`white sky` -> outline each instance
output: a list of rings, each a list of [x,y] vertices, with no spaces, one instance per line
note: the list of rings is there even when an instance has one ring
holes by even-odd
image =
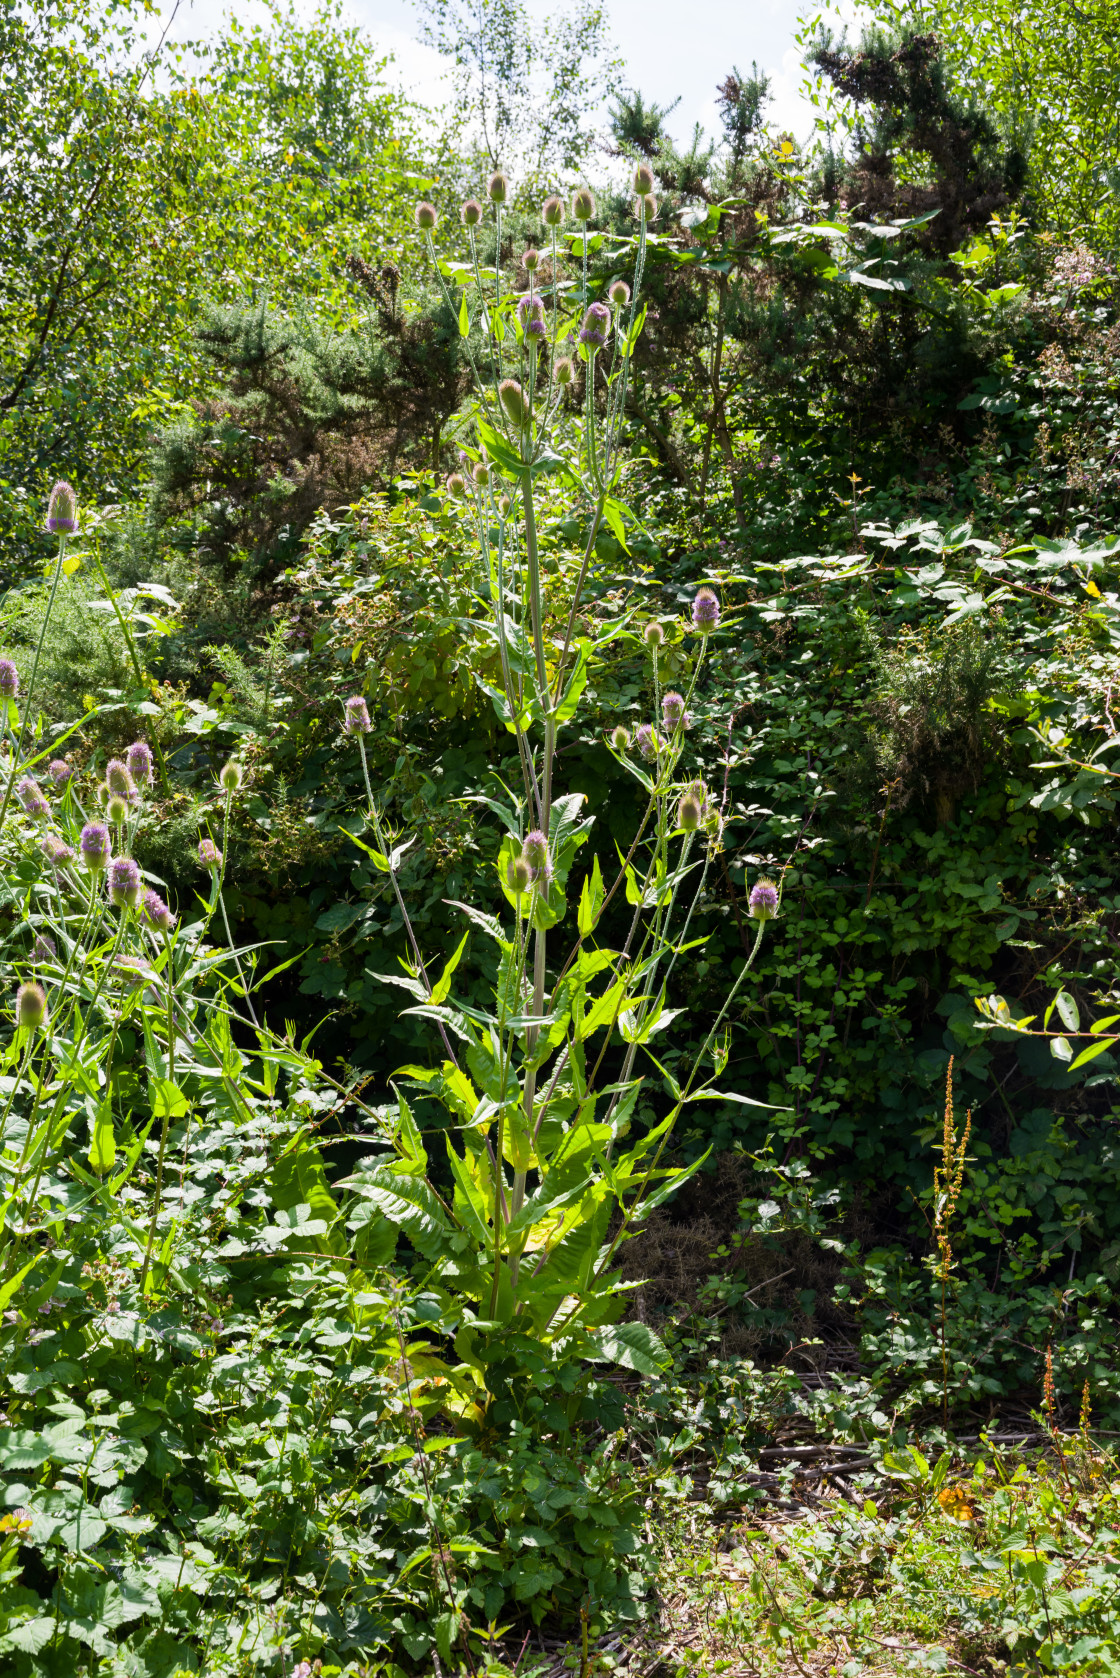
[[[771,113],[778,125],[804,138],[812,127],[812,112],[799,93],[803,70],[793,39],[801,13],[818,11],[810,0],[685,0],[606,0],[606,9],[616,46],[626,64],[628,84],[662,106],[681,98],[669,125],[678,141],[687,138],[697,120],[710,130],[716,126],[715,88],[733,66],[748,75],[753,60],[773,77]],[[345,19],[361,27],[379,57],[391,52],[395,62],[389,74],[409,95],[428,107],[442,103],[448,93],[442,59],[416,39],[417,17],[410,0],[345,0]],[[263,17],[263,9],[252,0],[182,0],[171,35],[179,39],[209,35],[216,29],[224,12],[232,9],[244,25]],[[557,0],[527,0],[532,13],[550,11]],[[850,13],[853,0],[842,0],[844,13]]]

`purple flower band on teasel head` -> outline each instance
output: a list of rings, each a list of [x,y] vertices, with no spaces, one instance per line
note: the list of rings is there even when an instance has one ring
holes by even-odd
[[[777,888],[773,882],[761,879],[752,889],[749,896],[749,911],[751,916],[762,921],[774,919],[778,911],[779,897]]]

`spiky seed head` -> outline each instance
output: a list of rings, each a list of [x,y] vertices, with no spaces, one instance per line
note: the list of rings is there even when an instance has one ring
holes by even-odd
[[[671,690],[664,694],[662,701],[662,708],[663,720],[667,728],[673,729],[685,721],[685,702],[683,698],[678,692]]]
[[[32,950],[31,960],[36,964],[42,964],[46,962],[55,960],[57,956],[57,947],[55,941],[49,935],[40,933],[36,936]]]
[[[508,494],[504,494],[499,497],[498,506],[500,515],[503,519],[509,516],[512,505],[511,499]]]
[[[430,232],[435,228],[438,219],[436,208],[430,203],[426,201],[417,204],[414,213],[415,221],[418,228],[423,231]]]
[[[706,635],[718,626],[721,618],[721,608],[718,598],[710,588],[702,587],[694,598],[692,605],[692,620],[694,628],[702,635]]]
[[[751,916],[762,921],[772,920],[778,912],[779,896],[776,885],[770,880],[759,880],[752,889],[749,896],[749,911]]]
[[[368,734],[373,730],[365,698],[356,694],[345,701],[344,725],[346,733]]]
[[[547,865],[549,859],[548,842],[542,830],[532,830],[526,835],[521,853],[532,869],[539,870]]]
[[[529,409],[525,394],[519,382],[510,378],[501,381],[498,388],[499,400],[510,422],[519,429],[523,429],[528,425]]]
[[[661,623],[655,620],[650,620],[643,629],[643,637],[648,647],[652,650],[657,650],[664,644],[665,632]]]
[[[465,499],[467,494],[466,481],[461,472],[456,471],[448,475],[446,482],[446,489],[451,497],[458,500]]]
[[[651,222],[656,219],[658,212],[658,204],[656,199],[651,193],[638,199],[635,212],[642,221]]]
[[[126,753],[127,767],[135,782],[141,785],[151,785],[153,781],[153,755],[147,743],[143,741],[136,741],[129,746]]]
[[[19,693],[19,675],[16,665],[9,659],[0,659],[0,697],[9,698],[17,698]]]
[[[121,825],[127,820],[129,812],[128,801],[119,794],[110,792],[106,805],[106,813],[110,822],[115,825]]]
[[[608,293],[611,303],[617,308],[623,308],[629,303],[631,294],[629,285],[625,280],[617,279],[610,285]]]
[[[593,303],[586,310],[582,326],[579,333],[579,341],[593,351],[603,348],[606,344],[610,320],[610,312],[606,305],[599,303]]]
[[[205,838],[199,841],[198,850],[199,862],[203,867],[215,872],[221,869],[222,863],[222,853],[211,838]]]
[[[142,913],[145,923],[153,929],[165,933],[173,932],[176,922],[176,917],[156,891],[150,889],[144,893]]]
[[[47,859],[56,869],[73,859],[74,853],[71,847],[55,835],[47,834],[42,840],[42,849]]]
[[[461,205],[460,216],[462,224],[469,229],[477,226],[481,219],[483,212],[481,205],[476,198],[470,197]]]
[[[634,192],[639,198],[647,196],[652,192],[654,181],[653,173],[647,164],[641,163],[635,167],[632,182],[632,187]]]
[[[219,780],[222,790],[231,794],[237,791],[242,784],[243,774],[243,766],[235,759],[230,759],[222,768],[219,774]]]
[[[578,221],[585,224],[595,215],[595,203],[592,193],[587,188],[580,188],[573,194],[572,203],[572,215]]]
[[[546,199],[542,208],[542,217],[545,225],[551,228],[559,227],[562,223],[564,218],[564,206],[562,201],[558,196],[552,195]]]
[[[48,531],[61,534],[73,534],[78,528],[78,506],[76,490],[66,481],[57,481],[50,492],[46,521]]]
[[[19,781],[17,788],[17,796],[24,811],[35,819],[40,821],[50,816],[50,807],[36,781],[28,775]]]
[[[659,743],[652,725],[644,722],[636,731],[635,743],[642,756],[647,760],[651,760],[657,756]]]
[[[689,791],[681,797],[678,808],[678,827],[687,832],[694,832],[699,830],[702,818],[702,805],[700,800],[693,792]]]
[[[630,743],[630,733],[624,725],[619,724],[612,729],[609,736],[611,744],[616,751],[621,752],[628,750]]]
[[[79,840],[79,847],[82,853],[82,860],[91,874],[103,874],[109,864],[109,857],[113,856],[113,847],[109,842],[109,830],[103,822],[86,822],[86,826],[82,827],[82,836]]]
[[[507,865],[506,874],[507,883],[514,892],[520,894],[525,892],[529,888],[532,878],[532,867],[523,855],[510,858]]]
[[[71,778],[73,770],[71,765],[61,759],[55,759],[48,764],[48,773],[56,787],[62,787]]]
[[[17,990],[16,1003],[16,1016],[18,1025],[32,1029],[46,1024],[49,1018],[49,1010],[46,995],[41,985],[35,982],[22,984]]]
[[[142,892],[142,885],[139,867],[132,858],[117,858],[111,862],[109,870],[109,896],[112,903],[119,907],[135,908],[139,906]]]
[[[517,306],[519,319],[523,327],[532,319],[539,319],[543,321],[544,313],[544,305],[543,298],[537,293],[526,293],[519,298]]]
[[[491,202],[496,205],[502,205],[507,201],[509,190],[508,178],[503,172],[498,171],[490,176],[487,187],[487,193]]]
[[[137,790],[133,776],[126,762],[118,758],[111,758],[106,766],[106,781],[110,794],[115,795],[127,801],[135,797]]]
[[[540,253],[534,248],[529,248],[523,253],[522,260],[522,264],[527,273],[533,274],[538,269],[541,258]]]
[[[570,358],[562,357],[555,362],[553,368],[553,378],[558,387],[565,388],[572,384],[575,371],[574,364]]]
[[[484,488],[488,486],[490,479],[490,467],[485,461],[479,461],[472,467],[472,477],[477,485]]]

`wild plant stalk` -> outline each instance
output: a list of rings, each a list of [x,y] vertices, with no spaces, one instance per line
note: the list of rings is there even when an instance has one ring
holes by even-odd
[[[934,1169],[933,1196],[933,1234],[937,1249],[936,1274],[940,1284],[940,1345],[942,1380],[943,1423],[947,1431],[949,1422],[948,1313],[949,1288],[953,1267],[953,1253],[950,1228],[962,1188],[967,1146],[971,1129],[971,1109],[967,1115],[963,1133],[957,1137],[952,1090],[953,1057],[948,1064],[940,1162]]]

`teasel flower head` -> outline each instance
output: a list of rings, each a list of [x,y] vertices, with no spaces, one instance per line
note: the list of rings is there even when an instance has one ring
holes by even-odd
[[[522,254],[522,264],[528,274],[534,274],[538,268],[541,260],[540,252],[531,247]]]
[[[645,197],[653,191],[654,180],[652,172],[647,164],[641,162],[635,168],[632,180],[632,189],[638,197]]]
[[[553,365],[553,379],[558,387],[565,388],[572,384],[575,371],[574,364],[570,358],[562,357],[557,359]]]
[[[198,860],[203,867],[215,872],[219,871],[222,866],[222,853],[212,839],[203,837],[198,846]]]
[[[42,850],[48,861],[55,869],[60,868],[73,859],[74,855],[72,848],[56,835],[49,834],[42,837]]]
[[[764,921],[769,921],[776,917],[779,904],[779,896],[777,886],[771,880],[760,880],[754,886],[749,895],[749,912],[752,917]]]
[[[437,212],[431,203],[425,201],[420,203],[415,207],[414,216],[417,227],[422,231],[431,232],[435,227],[438,219]]]
[[[573,195],[571,207],[573,217],[578,221],[585,224],[591,220],[595,213],[595,202],[592,193],[587,188],[580,188]]]
[[[686,719],[685,700],[678,692],[671,690],[662,695],[662,710],[663,720],[667,728],[674,728],[685,723]]]
[[[41,985],[36,982],[29,982],[19,986],[16,997],[16,1017],[18,1026],[33,1028],[46,1025],[49,1019],[49,1010],[46,995]]]
[[[129,801],[137,797],[137,788],[129,766],[124,760],[117,758],[109,759],[106,769],[106,783],[110,794]]]
[[[499,497],[498,506],[500,515],[503,519],[509,516],[512,506],[512,501],[508,494],[504,494]]]
[[[472,476],[474,481],[479,487],[484,488],[488,486],[490,479],[490,469],[488,463],[484,461],[479,461],[472,466]]]
[[[702,587],[695,596],[692,605],[692,620],[694,628],[702,635],[706,635],[718,626],[721,618],[721,608],[718,598],[710,588]]]
[[[658,212],[658,206],[656,198],[651,194],[640,197],[636,202],[635,213],[641,221],[651,222],[656,219]]]
[[[537,871],[547,866],[549,859],[548,841],[542,830],[532,830],[526,835],[522,848],[522,855],[533,870]]]
[[[501,381],[498,387],[499,400],[510,422],[520,429],[526,428],[529,421],[529,407],[524,391],[518,382],[510,377]]]
[[[703,803],[694,790],[690,789],[681,797],[678,807],[677,818],[679,827],[686,832],[695,832],[699,830],[703,817]]]
[[[462,224],[469,229],[476,227],[481,220],[483,212],[481,205],[476,198],[470,197],[461,205],[460,216]]]
[[[519,894],[523,893],[529,889],[532,881],[532,867],[523,855],[511,857],[507,865],[506,874],[507,883],[511,890]]]
[[[0,697],[7,698],[14,698],[18,697],[20,685],[17,667],[11,659],[0,659]]]
[[[108,820],[114,825],[121,825],[127,820],[129,813],[129,806],[127,801],[122,795],[110,792],[105,808]]]
[[[622,309],[629,303],[631,295],[629,284],[624,280],[618,279],[611,283],[608,292],[610,302],[617,308]]]
[[[109,896],[112,903],[119,907],[135,908],[139,906],[142,893],[142,882],[139,868],[135,861],[130,858],[116,858],[109,865]]]
[[[651,651],[655,651],[663,645],[665,638],[665,632],[661,623],[656,620],[650,620],[644,627],[642,632],[644,640]]]
[[[149,889],[144,893],[142,910],[144,922],[150,927],[162,933],[169,933],[174,930],[176,923],[176,916],[155,890]]]
[[[550,195],[545,201],[542,207],[542,219],[547,227],[556,228],[562,225],[564,217],[564,206],[562,201],[557,195]]]
[[[594,351],[605,347],[610,321],[610,312],[606,305],[599,303],[592,303],[586,311],[578,340]]]
[[[48,774],[56,787],[62,787],[69,781],[73,773],[73,767],[62,759],[55,759],[48,764]]]
[[[635,740],[636,746],[643,758],[650,760],[656,757],[659,747],[659,742],[656,734],[651,724],[642,723],[636,731]]]
[[[50,816],[50,807],[37,782],[31,776],[25,776],[17,785],[17,796],[24,811],[38,821],[46,819]]]
[[[128,770],[137,784],[150,786],[153,782],[153,755],[147,743],[143,741],[135,741],[127,748],[126,761]]]
[[[236,792],[241,786],[243,778],[243,766],[237,759],[229,759],[219,772],[219,782],[223,791],[229,794]]]
[[[490,176],[487,187],[487,194],[491,202],[496,205],[502,205],[507,201],[509,190],[508,178],[503,172],[497,171]]]
[[[345,701],[344,725],[346,733],[368,734],[373,730],[365,698],[356,694]]]
[[[73,534],[78,528],[78,507],[76,491],[67,481],[57,481],[50,492],[46,521],[48,531],[59,534]]]
[[[57,947],[53,938],[46,934],[38,933],[35,939],[31,954],[31,959],[34,964],[39,965],[57,960]]]
[[[455,471],[448,475],[446,482],[446,487],[450,496],[455,499],[466,499],[467,489],[465,478],[461,472]]]
[[[610,732],[609,739],[613,748],[620,753],[628,750],[631,743],[629,731],[623,724],[617,724]]]

